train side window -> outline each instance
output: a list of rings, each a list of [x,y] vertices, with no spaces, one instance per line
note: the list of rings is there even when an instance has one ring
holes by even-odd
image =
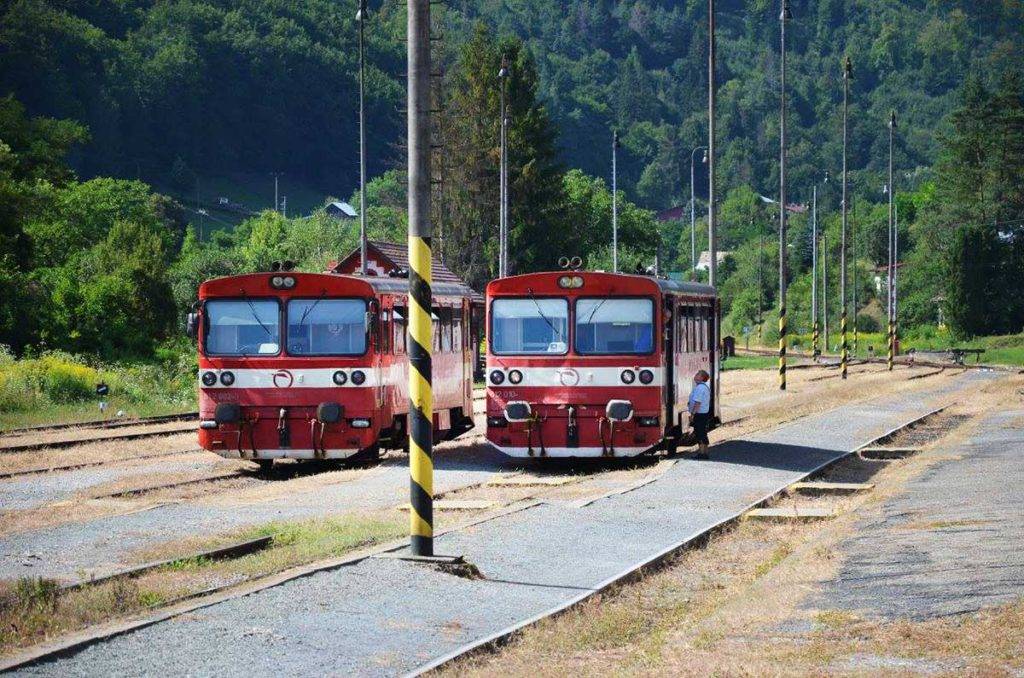
[[[705,309],[702,307],[697,307],[698,341],[697,351],[703,351],[707,350],[706,331],[707,321],[706,323]]]
[[[464,346],[463,331],[463,309],[459,308],[452,308],[452,346],[454,351],[461,352]]]
[[[714,331],[715,327],[713,309],[709,307],[705,307],[706,330],[705,334],[706,340],[706,348],[710,351],[715,345]]]
[[[686,346],[685,350],[689,353],[695,351],[694,342],[694,308],[689,305],[686,308],[685,320],[686,328]]]
[[[394,351],[396,355],[402,355],[406,353],[407,325],[407,307],[396,306],[393,310],[394,316],[393,330],[394,346]]]
[[[380,353],[385,354],[390,353],[391,349],[392,337],[391,320],[390,322],[391,312],[389,309],[383,309],[380,314],[380,340],[381,344],[378,349]]]

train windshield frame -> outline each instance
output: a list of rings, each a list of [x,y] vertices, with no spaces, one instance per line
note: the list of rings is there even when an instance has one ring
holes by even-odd
[[[652,355],[655,349],[655,313],[654,300],[649,297],[606,296],[602,297],[579,297],[574,304],[574,351],[580,355]]]
[[[293,298],[288,300],[286,310],[286,347],[288,355],[298,357],[346,356],[360,356],[365,354],[368,348],[366,316],[368,306],[366,299],[355,297],[319,297],[315,298]]]
[[[489,340],[491,353],[497,355],[541,355],[554,356],[567,355],[569,348],[569,301],[563,297],[549,297],[518,296],[496,298],[491,302],[490,317],[491,330]]]
[[[281,319],[280,302],[277,298],[257,297],[210,299],[204,302],[203,310],[205,315],[203,350],[207,356],[254,356],[263,357],[280,355],[281,349]]]

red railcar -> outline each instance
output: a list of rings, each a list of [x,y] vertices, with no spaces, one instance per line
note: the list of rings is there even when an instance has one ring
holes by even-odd
[[[378,456],[381,447],[403,448],[408,407],[408,358],[406,353],[407,279],[278,271],[213,279],[200,285],[197,311],[189,317],[190,332],[198,338],[199,376],[200,445],[223,456],[250,459],[268,467],[275,458],[343,460]],[[470,322],[474,291],[458,283],[434,284],[433,402],[437,440],[454,437],[472,428],[473,342]]]
[[[520,457],[576,457],[631,456],[663,449],[674,451],[688,420],[686,405],[694,373],[703,368],[712,376],[712,422],[718,422],[717,354],[718,300],[713,287],[635,275],[564,271],[522,275],[492,281],[487,288],[487,434],[489,442],[504,454]]]

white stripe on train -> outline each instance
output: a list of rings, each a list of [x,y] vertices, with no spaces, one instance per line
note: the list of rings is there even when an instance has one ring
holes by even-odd
[[[495,386],[490,375],[496,370],[503,372],[506,380],[499,386],[506,387],[522,386],[549,387],[624,387],[661,387],[663,379],[663,368],[659,367],[627,366],[605,367],[537,367],[517,366],[503,367],[489,364],[487,372],[488,385]],[[653,373],[653,380],[648,384],[643,384],[638,375],[643,369]],[[520,371],[523,375],[522,381],[516,385],[509,378],[509,371]],[[628,384],[622,380],[622,373],[627,370],[633,371],[634,380]]]

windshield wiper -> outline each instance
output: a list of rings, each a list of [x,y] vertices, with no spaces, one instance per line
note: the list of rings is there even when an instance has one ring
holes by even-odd
[[[319,296],[304,312],[300,318],[298,325],[300,326],[304,325],[305,320],[315,307],[323,300],[326,295],[326,290],[322,290],[321,294]]]
[[[527,288],[527,293],[536,306],[540,316],[552,330],[555,336],[561,339],[561,333],[548,318],[544,314],[538,301],[534,295],[531,288]]]
[[[244,296],[242,297],[249,307],[254,318],[267,335],[271,337],[273,336],[268,328],[259,317],[254,305],[249,297],[244,295],[244,291],[240,290]]]
[[[595,314],[608,299],[610,297],[605,297],[597,304],[589,315],[585,324],[590,324]]]

